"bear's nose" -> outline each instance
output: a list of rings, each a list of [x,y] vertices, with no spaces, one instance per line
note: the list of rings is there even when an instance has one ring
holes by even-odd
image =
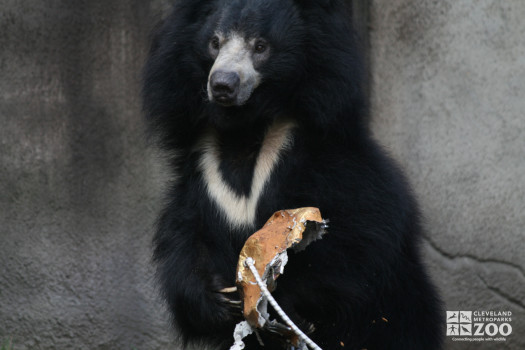
[[[211,74],[210,81],[211,93],[214,100],[221,104],[225,105],[229,105],[233,104],[237,96],[239,90],[240,82],[240,76],[235,72],[217,71]]]

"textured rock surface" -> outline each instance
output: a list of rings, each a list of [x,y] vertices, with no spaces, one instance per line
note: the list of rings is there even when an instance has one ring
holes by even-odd
[[[141,119],[138,83],[151,21],[161,9],[161,2],[125,1],[55,1],[3,0],[0,12],[0,341],[11,338],[15,350],[34,349],[170,349],[171,341],[167,316],[153,286],[153,273],[150,262],[152,225],[158,209],[160,175],[153,155],[148,153]]]
[[[525,94],[525,2],[518,0],[499,1],[449,0],[401,0],[395,1],[380,0],[372,2],[371,15],[372,104],[374,108],[373,123],[376,135],[406,169],[422,204],[428,235],[424,245],[428,264],[435,280],[442,292],[448,310],[510,310],[514,313],[512,334],[504,344],[486,343],[471,344],[447,342],[448,349],[525,349]]]

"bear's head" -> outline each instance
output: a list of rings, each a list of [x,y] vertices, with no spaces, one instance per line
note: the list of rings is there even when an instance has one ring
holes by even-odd
[[[296,87],[305,65],[305,43],[308,39],[307,31],[299,10],[304,5],[304,1],[295,2],[288,0],[275,0],[257,1],[235,0],[228,3],[220,3],[206,20],[208,25],[203,25],[201,37],[208,50],[201,55],[210,59],[213,63],[209,70],[207,84],[207,96],[209,101],[227,107],[238,107],[247,104],[251,97],[261,95],[263,101],[273,100],[277,93],[282,97],[287,95]],[[266,93],[257,90],[261,83],[272,87],[264,89]],[[282,91],[285,86],[289,91]]]
[[[300,116],[306,121],[311,114],[318,121],[336,116],[357,94],[360,77],[348,18],[342,10],[342,1],[336,0],[179,0],[156,36],[146,69],[145,106],[150,115],[164,117],[170,114],[186,114],[190,118],[208,119],[210,123],[224,127],[235,125],[244,126],[281,115]]]
[[[226,109],[226,113],[231,114],[243,110],[250,110],[250,115],[254,114],[252,110],[273,112],[276,106],[282,108],[290,102],[302,77],[306,64],[306,53],[305,44],[308,38],[306,26],[296,3],[291,0],[236,0],[225,2],[219,1],[205,20],[199,34],[200,57],[206,72],[206,98],[211,105]]]

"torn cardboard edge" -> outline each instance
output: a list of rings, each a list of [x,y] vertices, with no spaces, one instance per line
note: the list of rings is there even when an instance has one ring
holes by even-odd
[[[239,350],[245,348],[242,339],[258,329],[262,329],[269,324],[274,325],[275,321],[269,321],[268,300],[263,294],[254,276],[246,264],[248,257],[253,259],[255,268],[270,292],[275,291],[275,281],[284,271],[284,267],[288,261],[287,250],[291,248],[295,251],[302,251],[312,242],[321,238],[326,233],[327,221],[323,220],[319,209],[310,207],[290,210],[282,210],[275,213],[271,217],[261,229],[248,238],[240,254],[237,269],[237,285],[243,300],[243,313],[246,320],[237,325],[234,334],[235,343],[230,350]],[[298,337],[288,340],[298,346]]]

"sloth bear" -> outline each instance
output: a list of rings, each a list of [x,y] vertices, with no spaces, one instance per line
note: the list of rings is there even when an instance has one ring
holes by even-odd
[[[175,175],[168,194],[168,203],[160,216],[154,242],[154,258],[163,296],[167,302],[183,346],[190,344],[225,349],[232,345],[234,325],[242,319],[239,296],[223,289],[234,286],[238,255],[245,242],[276,210],[317,206],[330,222],[327,236],[299,253],[292,253],[284,275],[279,278],[274,296],[289,316],[323,349],[378,349],[429,350],[441,348],[443,326],[439,298],[424,269],[418,247],[422,229],[417,206],[410,189],[399,169],[372,138],[367,122],[368,114],[362,61],[342,0],[178,0],[173,10],[156,31],[144,73],[143,100],[147,119],[160,144],[170,155],[167,159]],[[287,347],[269,332],[260,332],[264,348],[253,334],[247,340],[247,349],[279,349]]]

